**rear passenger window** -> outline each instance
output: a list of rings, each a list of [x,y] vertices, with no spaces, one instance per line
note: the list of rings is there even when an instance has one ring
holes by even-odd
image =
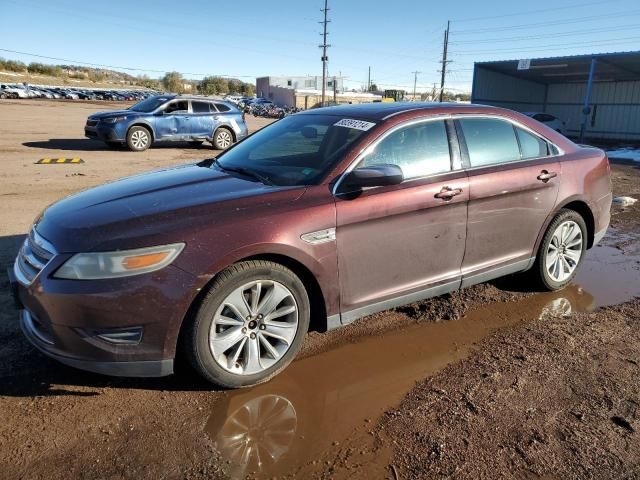
[[[210,108],[209,103],[200,101],[193,101],[191,102],[192,106],[192,109],[193,113],[210,113]]]
[[[549,155],[548,146],[547,142],[540,138],[520,128],[516,127],[516,130],[522,153],[522,159],[526,159],[542,157]]]
[[[520,151],[513,126],[510,122],[489,118],[465,118],[458,120],[462,130],[468,151],[471,166],[474,167],[520,160]]]
[[[451,167],[449,145],[444,121],[431,121],[405,128],[392,133],[378,144],[374,151],[365,157],[358,167],[365,167],[383,164],[396,164],[402,169],[405,179],[413,178],[450,171]]]
[[[215,104],[219,112],[225,112],[230,111],[230,109],[227,105],[221,104]]]

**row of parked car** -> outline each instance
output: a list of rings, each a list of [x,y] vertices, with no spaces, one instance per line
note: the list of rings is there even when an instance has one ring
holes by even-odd
[[[156,95],[161,92],[149,90],[102,89],[74,87],[62,87],[38,85],[33,85],[20,83],[18,84],[0,84],[0,98],[37,98],[60,99],[85,100],[137,101]]]

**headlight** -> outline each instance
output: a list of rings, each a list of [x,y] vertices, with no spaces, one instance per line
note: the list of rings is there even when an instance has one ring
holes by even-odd
[[[125,115],[126,116],[107,117],[109,118],[102,119],[102,122],[105,123],[114,123],[127,119],[127,116]]]
[[[185,243],[174,244],[137,249],[110,252],[78,253],[65,262],[54,274],[54,278],[84,280],[113,278],[131,276],[160,270],[171,263],[180,253],[184,249]]]

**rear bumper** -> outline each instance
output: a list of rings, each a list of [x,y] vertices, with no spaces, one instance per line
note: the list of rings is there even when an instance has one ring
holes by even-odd
[[[173,373],[173,359],[154,360],[146,361],[98,361],[82,359],[65,355],[57,352],[50,345],[46,338],[40,334],[34,324],[30,314],[27,310],[21,310],[20,321],[20,325],[24,334],[31,344],[44,354],[63,364],[79,369],[101,374],[113,376],[132,377],[160,377],[169,375]]]

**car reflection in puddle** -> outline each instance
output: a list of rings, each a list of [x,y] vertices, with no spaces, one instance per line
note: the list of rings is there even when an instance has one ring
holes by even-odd
[[[281,374],[269,382],[247,390],[229,391],[214,407],[205,429],[229,465],[233,478],[251,473],[261,476],[296,474],[306,477],[344,448],[361,448],[373,423],[384,411],[398,403],[415,382],[440,370],[450,363],[465,357],[476,343],[497,329],[548,316],[563,316],[572,312],[592,310],[596,304],[592,295],[579,286],[572,285],[561,291],[530,296],[518,301],[492,304],[473,310],[457,321],[418,324],[380,336],[366,338],[295,362]]]

